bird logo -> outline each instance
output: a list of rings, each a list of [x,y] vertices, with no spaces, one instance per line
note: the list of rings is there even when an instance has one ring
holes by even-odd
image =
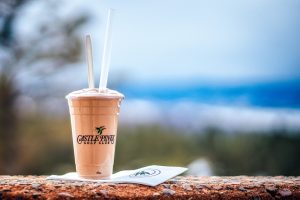
[[[137,172],[133,175],[136,176],[147,176],[151,175],[149,172],[145,171],[141,171]]]
[[[150,177],[159,175],[162,172],[158,169],[149,168],[147,169],[143,169],[145,170],[138,171],[128,176],[134,178],[139,178]]]
[[[99,135],[102,135],[103,131],[103,130],[107,129],[103,126],[99,126],[101,127],[96,127],[95,129]]]

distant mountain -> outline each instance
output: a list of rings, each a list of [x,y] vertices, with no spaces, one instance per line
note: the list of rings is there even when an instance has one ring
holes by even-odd
[[[127,84],[117,88],[120,91],[126,94],[126,98],[133,99],[145,99],[167,101],[172,101],[189,100],[201,103],[216,104],[239,105],[245,105],[261,107],[300,108],[300,79],[295,80],[278,81],[259,83],[235,85],[228,85],[214,84],[192,83],[181,86],[175,83],[145,84]]]

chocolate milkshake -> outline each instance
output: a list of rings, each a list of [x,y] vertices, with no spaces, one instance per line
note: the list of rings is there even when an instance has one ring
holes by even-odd
[[[66,97],[68,101],[71,119],[72,133],[76,170],[79,176],[83,178],[94,179],[105,179],[111,176],[113,168],[115,148],[117,132],[118,117],[121,102],[124,97],[123,94],[116,91],[107,89],[105,92],[99,92],[98,89],[82,89],[84,90],[75,91],[67,95]]]

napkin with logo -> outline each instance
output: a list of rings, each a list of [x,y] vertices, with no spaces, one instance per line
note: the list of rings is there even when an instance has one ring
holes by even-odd
[[[80,178],[75,172],[71,172],[60,176],[58,175],[52,175],[46,178],[48,180],[63,180],[82,181],[86,181],[102,183],[110,182],[111,183],[133,183],[146,185],[151,186],[156,186],[186,171],[187,169],[188,168],[179,167],[161,166],[155,165],[151,165],[153,166],[149,166],[134,170],[130,170],[122,171],[116,173],[112,175],[111,179],[99,180],[88,179]]]

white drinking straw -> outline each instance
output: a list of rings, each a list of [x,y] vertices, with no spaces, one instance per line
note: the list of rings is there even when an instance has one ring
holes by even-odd
[[[100,77],[99,90],[100,92],[104,92],[106,90],[107,86],[108,74],[110,65],[110,61],[112,44],[112,20],[114,12],[114,10],[110,8],[108,11],[108,14],[106,28],[105,36],[103,53],[102,60],[101,72]]]
[[[90,89],[93,88],[94,88],[94,84],[93,67],[93,61],[92,46],[91,39],[90,35],[87,35],[86,38],[86,53],[88,68],[88,85]]]

